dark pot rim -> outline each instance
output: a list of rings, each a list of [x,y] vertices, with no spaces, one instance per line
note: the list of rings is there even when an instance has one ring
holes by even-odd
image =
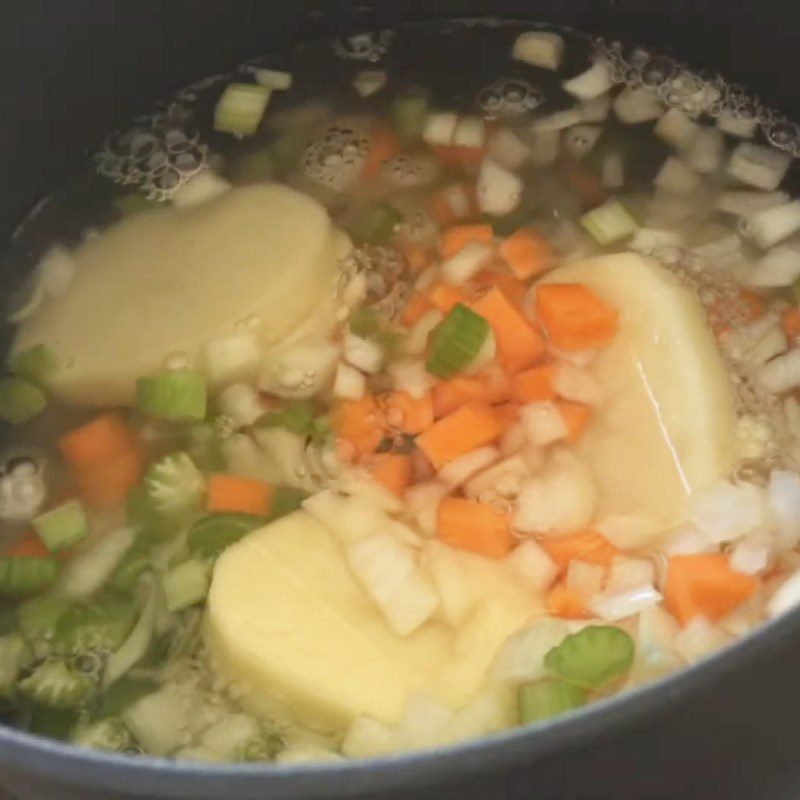
[[[351,760],[290,765],[257,764],[221,765],[109,754],[79,748],[0,725],[0,765],[13,771],[86,788],[124,793],[134,787],[137,794],[151,793],[176,798],[208,797],[217,792],[229,798],[248,797],[252,791],[269,791],[272,797],[317,797],[354,796],[361,790],[394,790],[424,785],[429,787],[442,780],[458,777],[459,781],[475,775],[532,763],[558,749],[577,747],[595,736],[643,721],[668,705],[698,693],[730,672],[750,668],[761,657],[786,645],[800,626],[800,607],[762,625],[759,629],[700,662],[654,682],[639,686],[548,723],[512,729],[492,736],[442,748],[368,760]]]

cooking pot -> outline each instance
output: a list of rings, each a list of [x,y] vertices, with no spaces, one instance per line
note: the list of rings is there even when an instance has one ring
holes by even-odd
[[[188,764],[87,752],[0,726],[0,785],[22,800],[101,800],[189,798],[193,800],[249,800],[273,798],[560,798],[784,798],[800,796],[800,761],[796,747],[800,711],[800,609],[768,625],[725,652],[669,678],[594,705],[567,718],[446,749],[372,761],[284,767]],[[296,0],[292,3],[178,1],[129,3],[88,0],[20,0],[5,8],[0,37],[3,62],[0,143],[0,240],[6,249],[12,230],[37,199],[68,176],[70,168],[107,131],[189,81],[293,42],[432,17],[493,15],[553,21],[593,33],[607,33],[677,54],[698,66],[717,69],[793,117],[800,118],[800,95],[796,90],[798,55],[793,23],[800,14],[781,0],[496,0],[455,0],[351,3],[344,0]]]

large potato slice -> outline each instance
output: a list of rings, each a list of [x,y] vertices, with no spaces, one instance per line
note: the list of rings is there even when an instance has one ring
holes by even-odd
[[[51,387],[56,395],[68,401],[91,405],[129,404],[132,400],[136,378],[162,369],[171,354],[184,354],[194,362],[203,343],[256,316],[262,322],[255,330],[265,345],[278,341],[299,324],[321,302],[330,300],[336,261],[348,244],[332,226],[325,209],[313,200],[287,187],[262,185],[233,189],[192,209],[164,209],[143,213],[115,224],[97,238],[80,245],[74,253],[78,269],[65,295],[46,302],[20,328],[14,346],[15,352],[43,342],[53,350],[61,364]]]
[[[620,331],[611,345],[602,351],[591,367],[603,387],[605,399],[577,448],[593,469],[601,492],[599,514],[648,512],[667,525],[683,517],[688,494],[731,469],[735,455],[735,423],[733,387],[699,300],[656,261],[630,253],[599,257],[558,268],[546,276],[546,282],[584,283],[620,310]]]

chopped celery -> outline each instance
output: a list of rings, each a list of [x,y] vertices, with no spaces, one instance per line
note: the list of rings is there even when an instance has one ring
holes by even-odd
[[[138,584],[140,578],[152,567],[151,558],[152,543],[146,538],[140,537],[121,559],[110,579],[110,586],[114,589],[121,592],[132,592]]]
[[[156,512],[170,516],[181,515],[199,508],[205,491],[205,481],[202,475],[188,454],[184,452],[177,452],[165,456],[151,466],[144,479],[145,495],[150,505]]]
[[[619,242],[631,236],[639,226],[636,220],[620,201],[612,198],[583,215],[580,219],[582,227],[601,245],[605,246]]]
[[[89,530],[88,522],[84,508],[79,500],[70,500],[34,518],[32,524],[40,539],[51,552],[57,552],[70,549],[88,536]]]
[[[254,135],[260,124],[271,95],[271,88],[254,84],[232,83],[226,87],[215,108],[214,115],[214,130],[242,135]]]
[[[355,241],[361,243],[378,244],[384,242],[390,238],[396,226],[402,222],[404,218],[403,214],[388,203],[383,202],[366,209],[352,221],[348,229]]]
[[[565,681],[589,689],[598,688],[609,681],[622,676],[629,671],[633,661],[635,648],[633,640],[630,635],[621,629],[613,626],[589,626],[574,634],[567,636],[562,642],[547,653],[544,660],[545,666],[555,675]]]
[[[36,384],[18,377],[0,378],[0,419],[13,424],[21,424],[28,421],[43,411],[47,404],[47,399],[45,394]]]
[[[207,560],[199,558],[193,558],[173,568],[163,577],[162,585],[168,611],[173,613],[205,601],[210,582],[210,566]]]
[[[194,556],[201,558],[215,558],[227,548],[264,523],[265,519],[261,517],[242,513],[218,513],[205,516],[193,523],[189,531],[187,542],[190,553]],[[273,500],[273,516],[275,506]]]
[[[349,319],[349,326],[351,331],[358,336],[366,338],[377,334],[380,329],[380,315],[375,309],[364,307],[354,310]]]
[[[27,644],[21,635],[17,633],[13,633],[0,637],[0,697],[9,697],[14,691],[19,673],[21,669],[31,656],[31,652]]]
[[[0,558],[0,595],[23,597],[38,593],[54,584],[58,576],[59,568],[58,564],[54,559],[48,558],[18,557]]]
[[[312,429],[316,415],[313,403],[307,400],[301,400],[292,403],[279,410],[268,413],[262,417],[258,424],[264,427],[280,427],[301,435],[308,435]]]
[[[166,372],[156,376],[140,378],[137,382],[137,406],[139,410],[152,416],[171,421],[188,421],[205,419],[207,404],[207,386],[203,374],[197,371],[186,369]]]
[[[58,366],[55,354],[46,345],[38,344],[14,355],[9,361],[8,368],[15,375],[39,386],[46,386],[49,378],[56,372]]]
[[[587,698],[585,690],[571,684],[555,680],[546,680],[523,685],[519,688],[518,699],[519,718],[522,724],[528,724],[551,718],[584,705]]]
[[[468,366],[478,354],[490,331],[490,325],[484,318],[460,303],[453,307],[447,316],[431,334],[429,342],[429,351],[426,368],[429,373],[441,378],[448,378]]]
[[[88,676],[73,669],[63,660],[49,660],[42,664],[28,677],[19,683],[19,690],[23,696],[44,707],[63,710],[77,708],[89,695],[95,687],[94,681]]]
[[[158,685],[154,680],[142,678],[133,678],[125,675],[106,690],[99,699],[96,712],[102,717],[119,715],[129,706],[141,698],[156,691]]]
[[[118,648],[125,640],[131,631],[135,622],[137,609],[129,599],[111,596],[99,597],[88,602],[75,605],[62,616],[57,625],[53,639],[53,648],[62,653],[110,652]]]
[[[159,594],[156,584],[151,584],[149,593],[139,616],[138,620],[127,638],[118,649],[113,652],[108,659],[103,676],[103,686],[108,687],[124,675],[144,657],[151,643],[154,632],[159,603]]]
[[[299,489],[291,487],[277,487],[274,491],[269,521],[274,521],[299,509],[306,498],[307,494]]]
[[[71,606],[70,602],[64,598],[56,596],[43,596],[30,599],[22,604],[17,608],[17,623],[20,631],[25,640],[32,646],[36,654],[40,655],[48,651],[56,630],[58,622]]]
[[[407,144],[416,141],[421,138],[428,112],[429,106],[427,97],[421,94],[409,94],[396,97],[393,101],[390,112],[393,127],[402,140]]]
[[[69,740],[73,745],[112,752],[123,752],[134,744],[134,738],[122,719],[118,717],[109,717],[101,720],[80,722],[70,733]]]

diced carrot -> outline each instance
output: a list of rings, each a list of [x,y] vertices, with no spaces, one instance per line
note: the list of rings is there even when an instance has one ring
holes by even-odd
[[[503,433],[503,427],[490,406],[482,403],[471,403],[462,407],[435,423],[416,438],[416,444],[425,454],[437,470],[450,461],[474,449],[489,444],[498,438]]]
[[[592,411],[590,407],[581,403],[569,401],[558,401],[556,404],[563,419],[567,429],[566,441],[572,443],[578,440],[586,427],[591,417]]]
[[[696,616],[701,615],[712,621],[721,619],[750,597],[758,588],[758,580],[753,576],[734,571],[730,566],[728,557],[723,554],[708,554],[682,555],[672,556],[668,562],[666,582],[664,595],[666,607],[683,626]]]
[[[435,308],[434,304],[422,292],[415,292],[410,298],[403,311],[401,317],[403,324],[408,328],[412,327],[429,311]]]
[[[513,403],[505,403],[494,407],[495,414],[503,427],[506,428],[514,424],[519,420],[520,412],[519,406]]]
[[[434,407],[431,393],[426,393],[422,398],[416,398],[404,391],[395,391],[379,396],[378,402],[388,427],[409,434],[419,434],[431,426],[434,421]]]
[[[145,458],[139,446],[133,446],[107,457],[101,461],[82,464],[73,468],[72,472],[75,483],[81,496],[90,507],[104,508],[113,506],[123,502],[131,489],[139,483],[144,472]]]
[[[510,302],[516,305],[521,305],[524,298],[527,293],[528,288],[525,284],[506,272],[499,272],[494,270],[487,269],[479,271],[472,279],[470,283],[483,290],[493,288],[497,288],[504,293]]]
[[[578,593],[568,588],[563,580],[554,585],[547,594],[545,600],[545,609],[549,615],[569,619],[585,619],[590,617],[591,615],[585,604],[584,598]]]
[[[428,203],[428,209],[431,215],[440,226],[445,227],[474,215],[478,212],[477,202],[474,185],[463,183],[454,183],[439,189],[430,196]]]
[[[337,402],[331,413],[330,419],[332,428],[336,434],[350,444],[354,451],[354,456],[374,452],[384,436],[385,428],[385,420],[373,396],[367,393],[361,400],[355,401],[344,400]]]
[[[451,145],[435,145],[430,148],[437,159],[443,166],[453,168],[461,166],[472,166],[480,164],[486,155],[487,151],[486,147],[470,147]]]
[[[784,311],[782,315],[782,326],[790,346],[797,347],[800,343],[800,309],[796,308],[791,308]]]
[[[536,292],[536,306],[538,315],[553,345],[564,350],[582,350],[604,346],[614,337],[618,326],[618,311],[595,294],[583,284],[562,284],[553,283],[539,285]]]
[[[572,560],[578,560],[606,567],[610,566],[612,559],[619,554],[619,550],[601,534],[591,530],[584,531],[563,536],[542,538],[539,543],[559,568],[559,575],[563,575]]]
[[[402,497],[411,482],[413,467],[412,456],[407,454],[383,453],[372,456],[366,466],[372,477],[396,495]]]
[[[455,255],[469,243],[493,243],[494,233],[491,225],[483,223],[451,226],[442,232],[440,240],[440,254],[443,259],[448,259]]]
[[[514,376],[511,382],[511,396],[514,401],[521,404],[554,400],[556,396],[555,387],[555,381],[556,363],[550,362],[533,367]]]
[[[210,476],[207,483],[206,506],[209,512],[233,512],[263,516],[269,515],[272,503],[273,490],[269,483],[259,480],[238,475],[226,474],[217,474]]]
[[[472,304],[472,309],[487,320],[493,330],[500,356],[500,361],[510,376],[538,362],[546,352],[544,338],[540,331],[526,318],[521,310],[511,302],[501,290],[495,288],[490,290],[482,297]]]
[[[520,228],[499,245],[499,253],[519,280],[525,280],[542,273],[553,267],[555,263],[555,256],[552,245],[546,237],[530,228]]]
[[[439,504],[437,514],[437,533],[439,538],[451,546],[477,553],[486,557],[498,559],[507,555],[513,548],[515,544],[508,515],[490,505],[478,501],[452,497],[446,497]]]
[[[373,178],[377,176],[384,162],[402,152],[402,144],[398,136],[389,125],[379,123],[374,126],[370,132],[369,143],[369,150],[363,166],[363,175],[368,178]]]
[[[584,208],[592,208],[603,203],[609,194],[600,179],[592,173],[575,163],[570,161],[563,164],[563,172],[572,188],[578,196]]]
[[[49,557],[51,553],[34,531],[28,531],[23,538],[10,547],[3,555],[3,557],[12,558],[34,558]]]
[[[121,452],[129,450],[137,445],[136,437],[125,421],[117,413],[106,413],[71,431],[60,438],[58,445],[63,456],[74,468],[100,463]]]
[[[457,376],[437,384],[433,390],[433,402],[434,414],[437,419],[446,416],[461,407],[470,403],[479,402],[491,405],[504,402],[509,398],[509,386],[508,381],[504,374],[498,370],[486,370],[473,376]]]
[[[448,313],[456,305],[460,303],[466,304],[467,299],[460,289],[443,281],[438,281],[426,291],[427,300],[444,313]]]
[[[416,242],[398,242],[396,246],[403,256],[408,266],[409,270],[413,275],[417,275],[432,264],[434,260],[434,253],[432,248],[426,245]]]

